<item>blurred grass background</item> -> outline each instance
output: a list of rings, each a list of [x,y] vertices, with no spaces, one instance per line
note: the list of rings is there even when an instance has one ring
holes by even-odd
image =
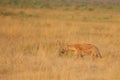
[[[76,3],[48,2],[43,1],[41,2],[35,2],[38,0],[12,0],[3,0],[5,1],[0,0],[0,79],[3,80],[120,80],[120,48],[120,32],[119,34],[120,28],[120,9],[119,4],[85,4],[87,3],[81,4]],[[90,43],[96,45],[99,49],[103,57],[102,59],[98,59],[93,62],[88,56],[84,59],[74,59],[74,57],[59,57],[58,54],[59,48],[62,47],[58,44],[57,40],[61,42],[65,45],[67,44],[82,43]]]

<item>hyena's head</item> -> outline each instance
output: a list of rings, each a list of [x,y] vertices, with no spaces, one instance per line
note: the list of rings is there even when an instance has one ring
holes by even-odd
[[[65,54],[66,50],[63,48],[59,50],[59,56],[61,56]]]

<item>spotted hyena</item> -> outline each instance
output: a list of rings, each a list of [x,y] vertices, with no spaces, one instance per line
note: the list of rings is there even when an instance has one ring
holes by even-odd
[[[74,51],[72,52],[78,57],[84,57],[85,55],[89,55],[93,57],[94,58],[98,58],[96,57],[102,58],[102,57],[98,49],[95,45],[89,44],[74,44],[70,45],[67,45],[63,48],[60,50],[59,54],[60,56],[65,54],[69,54],[70,51]]]

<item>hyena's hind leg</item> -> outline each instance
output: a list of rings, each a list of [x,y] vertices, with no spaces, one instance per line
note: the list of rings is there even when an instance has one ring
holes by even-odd
[[[99,51],[97,49],[93,51],[91,51],[91,53],[93,60],[97,58],[102,58],[102,57]]]
[[[101,58],[102,58],[101,54],[99,53],[97,53],[96,57]]]
[[[102,58],[100,51],[97,49],[96,50],[96,57],[101,58]]]
[[[98,55],[101,59],[102,57],[102,56],[99,50],[98,51]]]
[[[97,57],[98,56],[95,50],[94,50],[90,51],[90,52],[92,60],[95,60]]]

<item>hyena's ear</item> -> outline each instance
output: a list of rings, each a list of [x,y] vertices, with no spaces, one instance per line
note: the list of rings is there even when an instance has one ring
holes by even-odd
[[[57,40],[56,41],[56,45],[60,47],[63,47],[64,45],[63,41]]]

